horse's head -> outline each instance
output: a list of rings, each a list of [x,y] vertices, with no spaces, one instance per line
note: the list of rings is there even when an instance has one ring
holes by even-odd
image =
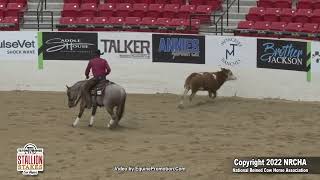
[[[77,103],[79,96],[79,91],[78,89],[73,87],[68,87],[66,84],[67,90],[68,104],[69,108],[75,107],[77,104]]]
[[[221,72],[223,72],[227,78],[226,77],[227,82],[229,80],[237,80],[237,78],[232,72],[230,69],[221,68]]]

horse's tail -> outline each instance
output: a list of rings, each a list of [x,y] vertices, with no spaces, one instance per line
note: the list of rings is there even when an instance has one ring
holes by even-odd
[[[123,92],[122,97],[121,104],[118,106],[116,114],[117,114],[118,120],[118,121],[121,120],[122,117],[124,113],[126,100],[126,95],[127,97],[125,90],[124,93]]]

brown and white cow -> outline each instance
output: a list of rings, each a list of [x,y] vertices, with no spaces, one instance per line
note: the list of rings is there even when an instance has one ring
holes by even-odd
[[[223,68],[221,68],[221,70],[217,72],[211,72],[193,73],[188,76],[185,81],[185,85],[184,86],[185,90],[182,96],[181,103],[180,101],[179,107],[182,107],[184,99],[187,94],[190,90],[192,91],[191,95],[189,97],[189,101],[191,102],[197,91],[208,91],[208,93],[209,97],[214,99],[217,95],[217,91],[226,81],[231,80],[235,80],[237,79],[233,74],[231,70]]]

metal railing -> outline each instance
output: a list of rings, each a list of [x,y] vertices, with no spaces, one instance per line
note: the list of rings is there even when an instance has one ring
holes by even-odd
[[[171,32],[173,33],[178,32],[184,34],[182,33],[187,33],[187,34],[191,33],[196,34],[197,30],[197,29],[192,28],[188,26],[190,25],[182,26],[167,26],[147,25],[138,25],[112,24],[58,24],[57,23],[56,28],[62,30],[63,32],[63,29],[68,29],[69,32],[69,30],[74,28],[78,29],[82,29],[84,31],[98,31],[102,30],[119,31],[126,31],[147,32],[154,32],[152,31],[161,32]]]
[[[37,29],[38,31],[41,29],[51,29],[52,31],[54,30],[53,13],[54,12],[48,11],[41,11],[43,12],[35,11],[26,11],[22,17],[23,17],[21,23],[22,24],[24,29]],[[24,18],[28,17],[26,16],[36,16],[36,18],[35,20],[31,20],[29,19],[28,21],[33,23],[29,25],[27,24],[25,24],[25,22]],[[44,18],[48,18],[50,19],[50,23],[44,23]]]
[[[37,8],[37,21],[40,22],[40,18],[43,22],[43,10],[45,9],[46,11],[46,0],[39,0]]]
[[[268,37],[279,38],[283,38],[306,39],[310,39],[308,38],[315,39],[320,39],[320,34],[318,33],[300,32],[281,31],[266,30],[262,30],[244,29],[234,29],[229,31],[232,32],[236,35],[252,35],[260,37]]]
[[[51,28],[52,32],[54,27],[53,22],[53,12],[51,11],[46,11],[47,7],[47,0],[39,0],[36,11],[26,11],[24,15],[36,16],[37,17],[36,20],[37,26],[31,25],[30,27],[24,24],[24,28],[27,29],[36,29],[39,31],[40,29],[44,29]],[[50,24],[44,24],[44,18],[45,16],[50,17]],[[26,22],[23,19],[22,23]],[[22,17],[24,17],[23,15]]]
[[[221,12],[216,11],[214,14],[210,15],[198,14],[194,14],[190,16],[190,27],[191,25],[191,20],[193,19],[200,18],[201,20],[201,16],[210,16],[211,21],[206,24],[209,25],[211,27],[213,26],[215,30],[214,31],[210,30],[200,30],[200,32],[213,33],[217,34],[215,35],[221,34],[222,36],[224,32],[226,32],[224,27],[224,23],[225,19],[228,27],[229,25],[229,15],[231,7],[237,2],[237,11],[239,14],[240,10],[240,0],[235,0],[229,1],[231,0],[227,0],[223,1],[225,2],[227,6],[226,9]],[[217,29],[219,29],[218,26],[220,26],[220,30]]]
[[[211,33],[219,34],[223,34],[223,15],[219,14],[205,15],[207,14],[191,14],[189,18],[189,29],[193,28],[192,27],[192,19],[200,19],[201,23],[201,24],[205,24],[212,27],[213,26],[215,27],[215,31],[211,31],[209,32]],[[199,32],[208,32],[210,31],[204,31],[203,31],[200,27]],[[214,21],[217,19],[221,19],[221,21]],[[218,27],[220,24],[220,31],[218,31]]]
[[[229,26],[229,13],[230,9],[236,1],[237,3],[237,11],[239,14],[240,10],[240,0],[233,0],[230,4],[230,0],[225,0],[225,1],[227,5],[226,10],[221,13],[221,17],[215,22],[214,23],[214,24],[218,24],[220,22],[218,21],[223,21],[223,18],[226,14],[227,18],[226,16],[227,23],[227,26]],[[222,27],[221,27],[222,29],[224,28]]]

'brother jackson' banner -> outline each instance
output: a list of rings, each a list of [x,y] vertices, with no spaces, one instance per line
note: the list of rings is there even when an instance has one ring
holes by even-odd
[[[289,41],[279,40],[261,39],[257,39],[257,67],[260,68],[281,69],[285,70],[304,71],[308,71],[307,64],[308,59],[310,59],[310,50],[308,47],[308,42]]]

